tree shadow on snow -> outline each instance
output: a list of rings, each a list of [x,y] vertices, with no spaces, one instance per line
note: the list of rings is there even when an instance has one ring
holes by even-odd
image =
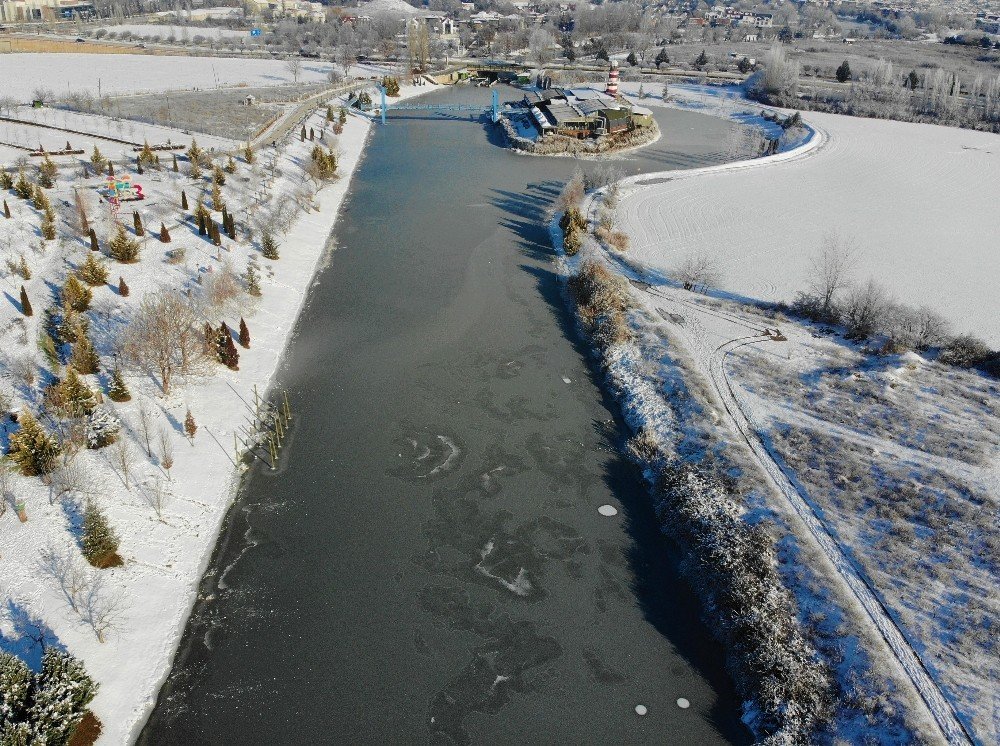
[[[0,649],[21,659],[34,671],[40,671],[42,657],[46,648],[53,647],[59,650],[65,650],[65,646],[59,640],[55,632],[39,619],[33,616],[26,607],[9,599],[2,613],[3,624],[0,628]],[[7,629],[12,629],[10,633],[6,632]]]

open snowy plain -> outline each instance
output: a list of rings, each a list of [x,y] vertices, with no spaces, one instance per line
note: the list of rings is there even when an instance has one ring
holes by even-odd
[[[46,88],[57,97],[88,92],[92,95],[139,93],[241,86],[269,86],[295,83],[295,76],[283,61],[276,60],[175,56],[18,53],[0,55],[0,79],[4,80],[3,95],[15,97],[19,103],[29,103],[36,88]],[[308,61],[302,63],[297,82],[324,82],[332,66],[326,62]],[[24,75],[23,70],[31,70],[31,75]]]
[[[951,128],[808,112],[804,119],[816,130],[822,142],[796,159],[752,164],[752,168],[723,167],[629,180],[618,211],[619,227],[632,237],[631,258],[654,270],[668,272],[690,255],[715,255],[724,269],[721,288],[746,298],[789,301],[810,282],[810,261],[830,233],[856,246],[853,274],[858,282],[873,277],[901,301],[912,306],[929,305],[950,320],[956,333],[975,333],[994,347],[1000,345],[1000,315],[995,299],[1000,297],[1000,219],[1000,135]],[[715,91],[696,102],[706,111],[713,111]],[[686,91],[677,87],[681,105]]]

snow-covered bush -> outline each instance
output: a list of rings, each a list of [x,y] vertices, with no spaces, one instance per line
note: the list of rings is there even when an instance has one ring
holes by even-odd
[[[36,675],[19,658],[0,650],[0,744],[45,744],[52,746],[67,744],[84,715],[87,706],[96,694],[97,686],[87,674],[81,663],[69,654],[49,645],[43,654],[41,671]]]
[[[98,449],[103,448],[115,442],[119,436],[121,424],[117,417],[111,412],[104,408],[97,408],[88,416],[85,429],[86,444],[89,449]]]
[[[793,600],[778,574],[774,542],[763,527],[746,522],[741,503],[727,492],[722,484],[690,463],[661,457],[656,486],[657,510],[664,531],[673,537],[686,551],[683,570],[703,601],[708,621],[726,645],[739,689],[751,702],[747,716],[754,731],[777,743],[808,743],[815,730],[832,716],[833,684],[830,673],[800,629]]]

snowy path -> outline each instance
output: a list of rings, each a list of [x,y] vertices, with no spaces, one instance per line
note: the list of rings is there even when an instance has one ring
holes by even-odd
[[[729,422],[740,434],[771,484],[795,512],[872,622],[931,713],[948,743],[966,744],[975,742],[949,700],[932,677],[906,636],[896,623],[878,594],[833,536],[810,501],[801,493],[759,435],[767,429],[732,382],[726,367],[727,357],[740,347],[765,343],[781,344],[763,330],[757,333],[748,333],[756,320],[706,306],[679,296],[688,292],[670,288],[647,285],[641,281],[632,283],[658,302],[668,301],[676,310],[685,313],[684,334],[701,368],[707,371]],[[713,348],[712,337],[719,334],[733,335]]]

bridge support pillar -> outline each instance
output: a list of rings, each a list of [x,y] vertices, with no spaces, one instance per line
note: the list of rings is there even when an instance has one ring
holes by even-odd
[[[492,120],[494,124],[498,122],[500,117],[499,106],[499,97],[497,89],[492,89]]]
[[[386,93],[386,89],[382,86],[378,87],[381,97],[380,111],[381,117],[381,121],[382,125],[386,125],[387,108]]]

